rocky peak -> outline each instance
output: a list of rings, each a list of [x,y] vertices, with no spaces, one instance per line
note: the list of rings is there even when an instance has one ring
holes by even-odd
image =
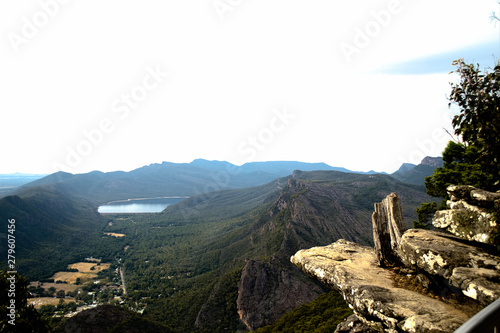
[[[400,173],[409,171],[417,166],[415,164],[407,163],[403,163],[400,167],[396,172],[396,173]]]
[[[442,157],[433,157],[427,156],[422,160],[420,164],[425,165],[427,165],[435,168],[444,166],[443,165],[443,161]]]

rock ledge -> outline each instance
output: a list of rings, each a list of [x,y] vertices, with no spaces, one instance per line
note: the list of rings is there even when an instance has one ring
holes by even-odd
[[[382,323],[386,332],[450,332],[462,325],[470,316],[450,305],[416,292],[396,287],[394,283],[394,277],[391,271],[378,266],[378,260],[374,249],[343,240],[339,240],[331,245],[323,247],[316,247],[306,250],[301,250],[291,257],[291,261],[305,272],[326,284],[332,288],[340,291],[346,301],[353,309],[357,315],[371,321],[375,327],[377,322]]]

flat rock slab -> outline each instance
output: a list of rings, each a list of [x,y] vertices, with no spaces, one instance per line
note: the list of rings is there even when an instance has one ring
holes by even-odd
[[[344,240],[340,240],[328,246],[319,247],[298,251],[290,260],[303,271],[342,293],[347,303],[351,305],[354,311],[367,319],[383,323],[385,331],[394,332],[452,332],[468,320],[469,316],[450,305],[416,292],[396,287],[393,278],[393,272],[379,267],[374,249]]]
[[[399,255],[405,265],[419,268],[433,275],[439,275],[449,280],[450,284],[461,289],[464,294],[486,305],[492,302],[500,297],[500,257],[489,254],[472,243],[453,236],[434,231],[419,229],[412,229],[405,232],[401,241]]]

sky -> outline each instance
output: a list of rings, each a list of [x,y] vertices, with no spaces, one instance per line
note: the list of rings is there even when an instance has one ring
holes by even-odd
[[[0,173],[38,173],[130,170],[153,163],[169,162],[186,163],[198,158],[227,161],[239,165],[249,162],[287,160],[325,163],[358,171],[395,172],[403,162],[417,164],[426,156],[439,156],[450,139],[451,119],[456,109],[448,109],[450,82],[458,81],[451,64],[457,57],[481,65],[482,70],[492,67],[500,57],[500,25],[489,19],[493,12],[500,13],[500,4],[494,0],[457,1],[403,0],[314,1],[296,0],[255,1],[243,0],[134,0],[47,0],[31,1],[5,0],[0,2]]]

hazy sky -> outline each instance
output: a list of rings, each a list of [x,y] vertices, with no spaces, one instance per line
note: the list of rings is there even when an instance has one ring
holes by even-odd
[[[500,23],[496,25],[489,20],[493,11],[500,12],[500,5],[494,0],[404,0],[314,1],[296,0],[205,0],[201,1],[135,0],[44,0],[36,1],[2,0],[0,4],[0,110],[0,173],[23,172],[39,173],[129,170],[152,163],[170,162],[189,162],[197,158],[229,161],[236,164],[269,160],[295,160],[307,162],[321,162],[354,170],[394,172],[403,162],[417,163],[426,155],[439,156],[449,138],[443,128],[451,129],[451,114],[446,97],[456,77],[450,74],[452,61],[458,58],[492,67],[500,55]]]

